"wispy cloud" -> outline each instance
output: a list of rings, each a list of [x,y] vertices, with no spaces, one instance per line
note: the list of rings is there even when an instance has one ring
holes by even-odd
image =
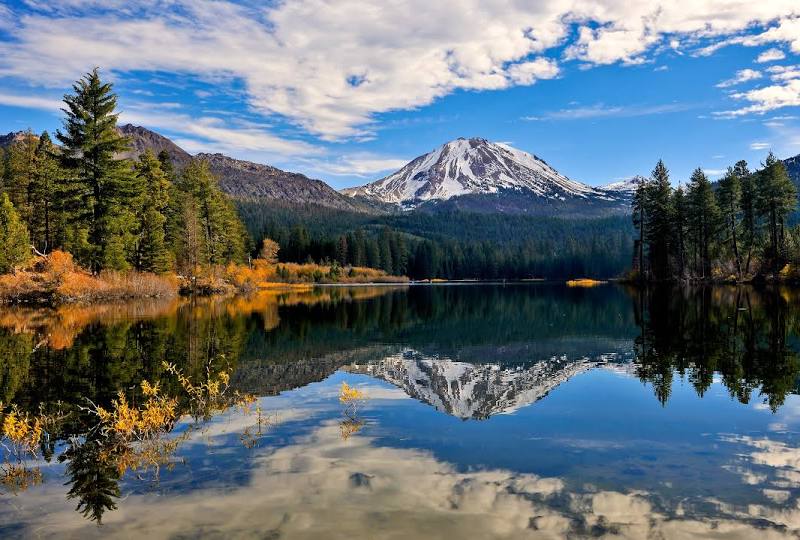
[[[725,88],[737,85],[746,82],[759,79],[763,77],[763,74],[759,71],[751,69],[742,69],[737,72],[733,78],[722,81],[715,86],[719,88]]]
[[[650,105],[608,105],[600,103],[591,105],[570,107],[537,115],[522,116],[520,120],[529,121],[556,120],[576,120],[615,117],[631,117],[655,115],[682,112],[692,109],[697,105],[686,103],[674,103]]]
[[[770,148],[770,143],[766,142],[754,142],[749,145],[751,150],[764,150]]]
[[[397,170],[407,164],[408,160],[406,159],[388,157],[366,153],[360,153],[356,154],[342,156],[334,160],[312,160],[307,162],[306,166],[315,171],[336,176],[349,176],[365,178],[372,177],[380,173]]]
[[[34,109],[48,110],[54,113],[58,113],[63,104],[60,100],[52,98],[44,97],[16,95],[14,94],[0,93],[0,105]]]
[[[194,117],[168,110],[147,109],[143,110],[137,107],[128,107],[120,113],[120,122],[141,125],[150,129],[165,130],[175,137],[177,143],[190,153],[205,152],[223,152],[239,157],[261,155],[262,161],[279,156],[297,156],[320,155],[326,153],[323,149],[304,141],[282,138],[262,128],[255,126],[235,126],[228,123],[222,118],[206,116],[202,117]]]

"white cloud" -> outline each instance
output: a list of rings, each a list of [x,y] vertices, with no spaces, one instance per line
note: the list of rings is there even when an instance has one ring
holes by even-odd
[[[556,77],[559,73],[559,67],[554,61],[543,58],[538,58],[533,61],[516,64],[512,65],[508,70],[509,77],[515,84],[528,85],[532,84],[539,79],[550,79]]]
[[[761,63],[766,63],[785,59],[785,54],[779,49],[775,48],[771,48],[763,52],[757,57],[756,62]]]
[[[771,147],[770,143],[766,142],[754,142],[749,145],[751,150],[765,150]]]
[[[785,83],[768,86],[740,93],[732,94],[734,98],[750,102],[751,104],[743,108],[715,113],[717,116],[730,118],[754,113],[761,114],[773,110],[788,107],[795,107],[800,106],[800,79],[792,79]]]
[[[400,168],[407,164],[408,160],[396,158],[390,158],[368,154],[344,155],[332,161],[315,160],[308,163],[308,167],[313,170],[323,173],[339,176],[371,177],[378,173],[395,170]]]
[[[776,43],[787,43],[795,54],[800,53],[800,19],[797,7],[784,6],[785,11],[784,16],[776,15],[777,23],[766,30],[752,35],[741,35],[728,38],[711,44],[698,50],[697,55],[709,55],[726,46],[733,45],[740,45],[752,47]]]
[[[720,176],[726,172],[726,170],[724,169],[715,169],[705,168],[707,169],[703,169],[703,171],[707,176],[712,177],[716,177]]]
[[[737,85],[746,82],[762,78],[762,73],[756,70],[750,69],[743,69],[736,72],[735,76],[732,78],[721,82],[716,85],[719,88],[725,88]]]
[[[57,113],[63,104],[60,100],[43,97],[31,96],[25,96],[12,94],[0,93],[0,105],[36,109],[48,110]]]
[[[143,0],[126,2],[71,1],[55,3],[37,2],[37,11],[13,18],[9,41],[0,44],[0,75],[60,88],[95,64],[118,73],[133,71],[168,71],[212,81],[239,81],[251,108],[264,115],[278,115],[327,140],[369,135],[378,113],[420,107],[457,90],[490,90],[531,84],[539,79],[556,77],[560,69],[553,57],[558,46],[566,46],[565,57],[590,65],[644,62],[668,45],[675,50],[684,42],[724,39],[753,27],[774,24],[744,44],[784,43],[800,51],[797,28],[800,8],[795,0],[732,3],[728,0],[706,0],[689,4],[681,2],[601,0],[577,3],[565,0],[511,3],[503,0],[409,0],[405,2],[298,0],[274,3],[268,7],[217,0],[174,0],[167,10],[162,3]]]
[[[793,79],[800,78],[800,65],[787,65],[783,66],[777,65],[779,66],[772,66],[767,70],[771,73],[770,78],[774,81],[785,81]]]

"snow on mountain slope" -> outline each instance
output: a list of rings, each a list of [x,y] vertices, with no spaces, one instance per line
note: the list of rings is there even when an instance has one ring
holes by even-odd
[[[598,189],[606,192],[626,194],[631,196],[635,193],[641,181],[648,181],[640,176],[634,176],[634,177],[600,186]]]
[[[386,381],[402,389],[410,396],[432,406],[440,411],[462,419],[485,419],[497,414],[509,414],[541,399],[558,386],[573,377],[590,369],[618,361],[618,355],[611,353],[594,358],[584,357],[570,360],[566,356],[556,357],[525,367],[504,367],[495,363],[477,364],[454,361],[446,358],[430,357],[410,349],[369,364],[347,366],[347,371],[366,374]]]
[[[360,187],[343,190],[344,194],[411,206],[425,201],[446,200],[463,195],[494,194],[507,190],[525,192],[548,200],[587,199],[614,200],[618,195],[614,190],[605,191],[567,178],[538,157],[504,144],[491,142],[480,138],[459,138],[415,159],[398,171],[380,180]]]

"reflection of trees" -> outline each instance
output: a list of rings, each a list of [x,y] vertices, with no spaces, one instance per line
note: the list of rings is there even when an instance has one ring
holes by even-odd
[[[732,398],[746,404],[755,389],[760,388],[760,393],[774,411],[784,402],[785,396],[796,388],[796,381],[800,368],[800,356],[787,342],[790,330],[789,320],[792,309],[786,298],[774,290],[757,291],[748,287],[713,288],[704,287],[681,289],[657,288],[640,292],[636,297],[635,314],[641,332],[635,343],[639,378],[653,384],[656,396],[663,404],[669,399],[674,371],[687,377],[699,395],[703,395],[713,382],[714,372],[719,373]]]
[[[29,334],[14,334],[6,330],[0,329],[0,403],[9,403],[27,379],[30,368],[30,358],[34,346],[33,337]]]
[[[66,473],[69,478],[67,483],[70,487],[67,495],[69,499],[77,499],[78,503],[76,508],[84,517],[100,523],[103,515],[108,510],[113,510],[117,508],[115,500],[120,496],[119,480],[120,476],[115,463],[103,455],[103,446],[100,441],[91,436],[81,443],[75,439],[71,440],[68,447],[59,459],[67,462]]]
[[[206,368],[214,359],[214,370],[235,368],[248,330],[247,320],[217,313],[202,317],[187,316],[132,322],[115,322],[109,325],[91,324],[75,337],[71,348],[56,350],[46,346],[36,348],[30,334],[10,334],[0,329],[0,396],[4,403],[15,403],[25,410],[37,411],[39,407],[60,401],[68,405],[85,405],[87,398],[99,405],[109,405],[120,389],[137,391],[141,380],[161,381],[163,390],[176,395],[181,389],[175,378],[165,373],[163,362],[167,361],[195,380],[206,377]],[[86,419],[85,415],[76,410],[65,429],[65,435],[81,431],[80,426]]]

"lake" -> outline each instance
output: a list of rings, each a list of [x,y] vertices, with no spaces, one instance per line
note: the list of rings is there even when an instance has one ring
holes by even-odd
[[[800,536],[800,290],[739,287],[652,290],[644,293],[611,284],[579,289],[558,284],[533,284],[328,288],[225,299],[153,301],[44,310],[5,307],[0,313],[0,399],[20,414],[48,418],[37,446],[25,455],[6,439],[0,501],[0,537],[122,538],[583,538],[779,538]],[[98,410],[120,413],[120,395],[129,408],[144,407],[150,395],[163,400],[176,395],[176,418],[155,436],[142,434],[123,440],[98,426]]]

